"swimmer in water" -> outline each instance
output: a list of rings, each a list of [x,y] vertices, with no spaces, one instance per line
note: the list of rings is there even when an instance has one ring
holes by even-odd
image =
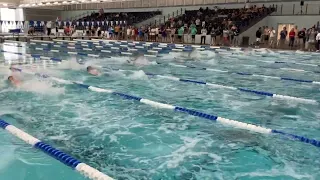
[[[88,66],[87,69],[87,71],[89,74],[97,76],[100,75],[100,72],[95,68],[91,66]]]
[[[13,76],[9,76],[8,79],[8,80],[12,85],[16,86],[20,86],[21,84],[21,83],[18,79]]]

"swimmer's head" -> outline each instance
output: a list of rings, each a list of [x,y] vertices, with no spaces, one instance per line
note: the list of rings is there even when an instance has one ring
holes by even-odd
[[[93,70],[93,67],[92,66],[88,66],[87,69],[87,71]]]
[[[9,76],[8,79],[8,81],[12,82],[13,80],[14,82],[14,77],[13,76]]]

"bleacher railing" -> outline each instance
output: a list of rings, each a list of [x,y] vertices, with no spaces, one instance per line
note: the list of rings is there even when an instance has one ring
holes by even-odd
[[[157,20],[153,21],[155,22],[150,22],[149,26],[150,24],[150,26],[155,25],[155,26],[159,25],[164,24],[168,21],[173,17],[173,18],[184,14],[186,12],[186,8],[182,8],[181,9],[177,9],[177,10],[172,12],[172,13],[167,14],[169,15],[165,15]]]

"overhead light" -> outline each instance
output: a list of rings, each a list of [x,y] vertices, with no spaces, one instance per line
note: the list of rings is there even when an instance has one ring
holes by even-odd
[[[32,4],[32,6],[36,6],[36,4]]]
[[[76,4],[74,3],[78,3],[75,1],[71,1],[71,3]]]
[[[67,1],[63,1],[62,4],[68,4],[68,2]]]
[[[52,3],[49,2],[45,3],[45,5],[50,6],[51,4]]]
[[[61,3],[57,2],[52,3],[55,5],[59,5]]]
[[[4,3],[3,6],[8,6],[8,4]]]
[[[97,2],[97,0],[92,0],[92,2]]]

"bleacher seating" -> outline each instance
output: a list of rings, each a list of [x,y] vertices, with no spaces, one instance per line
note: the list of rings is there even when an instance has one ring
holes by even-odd
[[[195,24],[197,19],[199,19],[202,25],[203,20],[205,22],[205,26],[207,27],[211,26],[215,28],[219,27],[223,30],[225,27],[229,28],[233,25],[237,26],[241,30],[247,29],[251,24],[272,13],[275,9],[274,7],[267,8],[263,6],[259,8],[254,6],[250,8],[232,9],[210,9],[208,8],[204,9],[200,8],[199,10],[191,10],[187,11],[182,15],[171,20],[166,22],[167,27],[173,26],[177,28],[187,24],[188,28],[191,24]],[[198,34],[201,28],[202,27],[198,27]]]
[[[90,15],[82,18],[77,21],[80,21],[122,21],[126,21],[127,24],[130,25],[141,22],[145,20],[153,17],[157,15],[161,15],[161,11],[151,11],[149,12],[140,12],[114,13],[103,13],[99,12],[97,13],[93,13]]]

